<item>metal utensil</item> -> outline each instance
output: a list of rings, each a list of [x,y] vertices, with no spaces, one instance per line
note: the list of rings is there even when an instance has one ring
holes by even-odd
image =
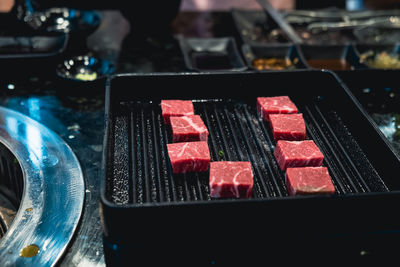
[[[315,34],[324,31],[332,31],[339,30],[352,29],[360,27],[372,27],[370,26],[393,28],[400,28],[400,17],[396,16],[392,16],[388,17],[380,17],[368,19],[358,20],[354,20],[339,22],[318,22],[312,23],[307,26],[307,30]]]
[[[282,30],[292,41],[292,42],[300,44],[304,42],[303,41],[297,34],[294,30],[285,20],[279,12],[272,6],[268,0],[258,0],[256,1],[260,4],[267,14],[267,16],[270,16],[274,21]]]
[[[315,22],[332,21],[330,22],[337,21],[335,22],[344,21],[349,21],[375,18],[382,17],[400,16],[400,10],[371,10],[355,11],[339,10],[335,9],[333,10],[293,10],[282,12],[282,15],[286,21],[292,24],[299,24]]]

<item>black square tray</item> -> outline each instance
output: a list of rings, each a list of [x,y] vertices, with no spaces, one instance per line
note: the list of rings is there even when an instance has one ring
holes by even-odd
[[[332,237],[342,237],[349,233],[381,231],[397,227],[393,212],[385,212],[382,207],[399,200],[400,181],[397,176],[400,170],[399,158],[394,154],[385,138],[348,89],[339,82],[335,74],[325,71],[300,70],[289,72],[267,72],[119,75],[113,76],[108,83],[106,93],[106,129],[101,192],[101,212],[106,258],[111,263],[129,263],[131,258],[147,262],[159,259],[163,261],[194,257],[198,260],[229,257],[235,247],[245,245],[244,251],[250,251],[250,259],[243,253],[244,261],[262,258],[266,249],[270,252],[269,257],[281,255],[288,242],[301,242],[302,246],[294,250],[300,252],[311,248],[325,255],[332,252]],[[210,132],[209,143],[212,161],[223,160],[246,160],[251,161],[255,176],[255,182],[252,199],[210,199],[208,184],[208,172],[173,176],[167,154],[166,145],[172,140],[168,129],[163,123],[159,104],[161,99],[190,99],[194,102],[195,112],[201,115]],[[256,110],[256,96],[289,95],[304,115],[309,139],[313,139],[325,155],[324,165],[329,168],[337,193],[330,196],[288,196],[284,180],[284,174],[278,167],[273,155],[274,142],[267,124],[258,117]],[[335,247],[335,253],[345,249],[346,245]],[[157,252],[160,257],[151,257]],[[381,218],[377,222],[370,218]]]
[[[69,40],[69,33],[52,33],[33,35],[32,32],[28,34],[0,36],[0,67],[7,76],[17,76],[32,75],[38,73],[46,73],[53,74],[55,67],[63,58],[66,51]]]
[[[55,33],[47,35],[27,36],[0,36],[0,58],[40,57],[49,56],[57,54],[61,52],[65,49],[68,39],[68,35],[64,33]]]
[[[205,72],[218,71],[245,71],[247,68],[237,48],[235,40],[231,37],[209,38],[186,38],[182,36],[178,36],[180,46],[187,69],[191,71]]]

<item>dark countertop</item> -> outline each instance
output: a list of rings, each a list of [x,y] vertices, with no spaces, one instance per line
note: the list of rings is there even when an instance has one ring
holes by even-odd
[[[30,77],[26,79],[11,80],[6,78],[0,85],[2,94],[0,105],[23,113],[40,122],[61,136],[76,154],[82,167],[86,185],[85,200],[82,218],[75,236],[60,263],[61,266],[104,266],[105,262],[103,253],[102,234],[99,211],[100,169],[103,146],[104,122],[104,88],[98,91],[72,95],[60,88],[59,84],[52,80],[52,75],[45,75],[41,77]],[[174,72],[185,71],[183,60],[175,41],[162,45],[156,44],[149,50],[139,53],[141,47],[136,47],[128,37],[124,39],[129,31],[129,24],[117,11],[101,11],[103,16],[102,24],[87,40],[89,51],[101,58],[105,58],[117,63],[117,72],[157,72],[170,71]],[[214,37],[230,36],[234,34],[234,30],[229,13],[182,13],[173,24],[175,33],[180,33],[185,36]],[[78,53],[81,51],[74,51],[71,53]]]

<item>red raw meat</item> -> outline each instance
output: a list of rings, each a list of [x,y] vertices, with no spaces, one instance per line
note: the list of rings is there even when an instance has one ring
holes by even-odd
[[[173,172],[173,173],[200,172],[207,171],[209,167],[210,163],[210,155],[209,148],[207,142],[203,141],[199,141],[197,142],[183,142],[179,143],[167,144],[167,148]]]
[[[333,184],[327,168],[325,167],[301,167],[299,168],[288,168],[286,172],[286,184],[288,191],[290,195],[320,194],[332,194],[335,192],[335,188]]]
[[[178,142],[201,141],[206,141],[207,143],[209,133],[203,121],[199,115],[187,115],[189,116],[170,117],[170,121],[172,132],[173,137],[172,138],[173,142]]]
[[[257,100],[257,110],[258,112],[265,121],[269,121],[269,114],[278,114],[282,113],[286,114],[291,113],[297,113],[298,111],[297,107],[296,106],[291,100],[288,96],[277,96],[273,97],[258,97]]]
[[[296,141],[291,141],[279,140],[276,145],[274,153],[276,159],[280,167],[283,171],[290,167],[300,167],[311,166],[316,167],[321,166],[323,161],[324,157],[322,153],[317,146],[312,140]]]
[[[194,108],[193,104],[191,100],[161,100],[161,104],[162,116],[164,120],[164,123],[169,124],[170,122],[169,118],[172,116],[177,116],[194,115]]]
[[[251,166],[250,162],[232,161],[219,161],[215,162],[210,162],[210,176],[209,180],[210,192],[211,197],[218,198],[228,198],[232,197],[241,198],[247,198],[251,197],[253,184],[253,175]]]
[[[306,139],[306,128],[304,120],[302,114],[270,114],[269,117],[274,139],[275,141],[282,140],[294,141],[298,141]]]

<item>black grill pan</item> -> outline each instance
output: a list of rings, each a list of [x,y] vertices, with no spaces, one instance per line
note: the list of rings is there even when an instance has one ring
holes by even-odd
[[[345,233],[368,232],[394,228],[393,221],[385,219],[377,223],[366,219],[372,216],[383,216],[383,209],[376,206],[397,198],[400,185],[397,175],[400,169],[399,159],[393,153],[385,139],[349,91],[343,87],[332,72],[307,70],[288,72],[260,73],[249,72],[233,74],[229,73],[122,75],[113,76],[108,82],[106,97],[106,128],[104,162],[104,175],[101,199],[101,211],[105,242],[106,258],[123,262],[135,253],[126,247],[135,248],[137,258],[147,254],[139,253],[140,249],[147,251],[167,252],[168,258],[175,259],[188,255],[199,258],[218,257],[222,255],[221,248],[227,248],[245,244],[253,252],[259,249],[278,249],[284,240],[305,237],[337,236]],[[252,199],[210,199],[207,173],[172,175],[166,148],[166,144],[171,142],[171,134],[162,121],[160,105],[161,99],[192,99],[196,112],[202,117],[210,133],[209,144],[212,161],[225,160],[246,160],[252,163],[255,181]],[[325,156],[324,165],[328,167],[337,193],[331,196],[288,197],[284,181],[284,174],[279,168],[273,155],[275,144],[267,124],[258,117],[256,110],[256,97],[261,96],[288,95],[304,115],[308,137],[316,142]],[[387,218],[393,215],[384,213]]]

